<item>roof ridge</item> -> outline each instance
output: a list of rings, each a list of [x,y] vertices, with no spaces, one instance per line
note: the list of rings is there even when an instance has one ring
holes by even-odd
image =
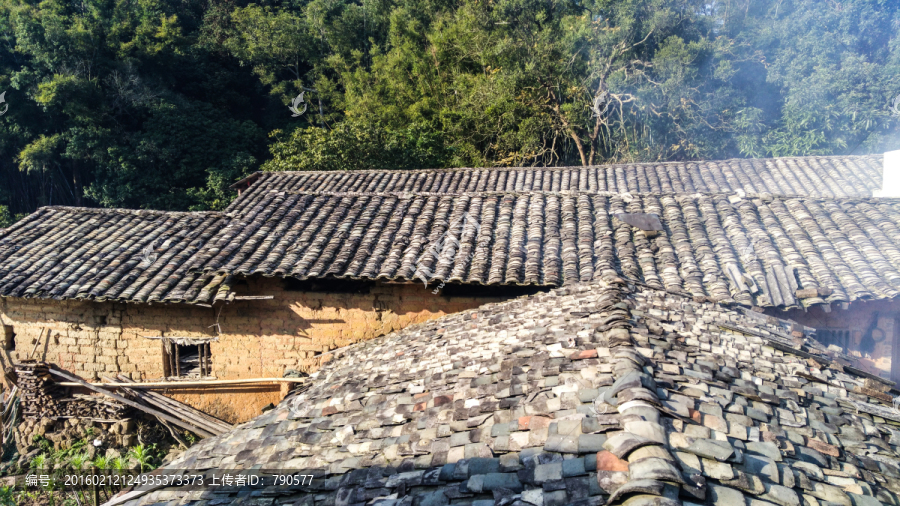
[[[900,197],[873,197],[857,196],[837,197],[815,196],[795,194],[751,193],[734,191],[728,192],[625,192],[598,190],[501,190],[458,192],[393,191],[375,192],[292,190],[269,189],[267,193],[298,195],[311,195],[327,197],[397,197],[401,198],[428,197],[470,197],[516,195],[536,195],[557,196],[580,195],[609,196],[668,196],[698,198],[720,196],[737,196],[750,199],[757,198],[765,199],[792,200],[833,201],[846,202],[893,201],[900,200]],[[242,211],[225,213],[229,216],[242,216]]]
[[[179,216],[183,215],[188,216],[213,216],[230,217],[230,214],[220,211],[173,211],[167,210],[145,209],[113,208],[99,208],[72,206],[42,206],[37,209],[33,215],[46,210],[71,212],[100,213],[148,214],[153,214],[172,215]]]
[[[865,155],[819,155],[758,158],[736,158],[685,160],[673,160],[653,162],[623,162],[604,164],[561,166],[544,167],[534,166],[484,167],[459,167],[437,168],[401,169],[353,169],[347,170],[273,171],[263,170],[255,172],[240,181],[244,181],[258,174],[333,174],[398,173],[408,173],[431,172],[435,173],[448,172],[534,170],[576,170],[596,168],[607,168],[637,166],[648,166],[713,163],[763,161],[790,160],[855,159],[874,159],[883,158],[882,154],[867,154]]]

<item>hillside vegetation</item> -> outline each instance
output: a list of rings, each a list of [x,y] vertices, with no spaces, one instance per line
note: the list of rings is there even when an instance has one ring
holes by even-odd
[[[631,161],[879,152],[898,148],[898,115],[890,109],[900,91],[900,3],[888,0],[305,0],[250,3],[240,0],[0,0],[0,93],[4,93],[0,119],[0,226],[44,204],[189,210],[222,209],[232,197],[227,185],[255,170],[332,170],[467,166],[576,165]],[[303,91],[302,115],[293,118],[288,106]]]

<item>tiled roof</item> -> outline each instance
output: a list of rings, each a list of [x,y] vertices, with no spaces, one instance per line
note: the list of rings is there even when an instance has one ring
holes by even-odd
[[[108,210],[62,207],[45,207],[7,229],[0,229],[0,295],[9,297],[108,300],[140,302],[171,301],[208,301],[214,296],[224,277],[200,273],[192,268],[191,260],[197,251],[229,219],[220,213],[184,213],[149,211]]]
[[[492,192],[509,193],[527,191],[571,191],[625,193],[734,193],[739,190],[749,194],[762,194],[831,197],[868,197],[881,186],[883,156],[831,156],[827,157],[806,157],[628,164],[582,167],[540,168],[501,168],[389,171],[269,172],[257,173],[234,187],[242,188],[251,183],[245,194],[228,208],[228,212],[243,212],[272,190],[291,192],[368,193],[437,193]]]
[[[760,307],[792,307],[896,297],[900,292],[900,200],[863,198],[879,185],[881,157],[813,157],[556,169],[468,169],[390,172],[262,173],[249,178],[241,195],[224,214],[45,208],[8,230],[0,230],[0,296],[206,303],[229,298],[229,283],[234,276],[260,275],[282,277],[447,282],[478,284],[555,286],[598,279],[630,278],[678,293]],[[622,213],[655,214],[662,229],[657,235],[632,227]],[[843,198],[773,196],[770,192],[839,195]],[[158,260],[148,264],[140,259],[152,240]]]
[[[891,408],[890,384],[853,369],[806,335],[807,329],[745,310],[735,311],[635,285],[619,288],[595,281],[444,317],[349,348],[311,377],[311,381],[272,410],[220,437],[202,441],[166,467],[171,470],[260,469],[317,476],[304,486],[258,490],[223,486],[191,491],[162,488],[131,499],[128,504],[405,505],[489,504],[546,506],[615,504],[668,506],[684,503],[765,506],[900,504],[900,415]]]
[[[393,195],[382,193],[352,195],[272,190],[257,197],[198,254],[206,272],[251,275],[401,280],[423,279],[478,284],[524,284],[557,286],[568,283],[627,276],[653,286],[720,301],[732,300],[748,305],[781,307],[895,297],[900,291],[900,201],[883,199],[743,198],[736,195],[625,195],[578,192],[458,193]],[[650,213],[658,215],[664,228],[656,237],[615,218],[622,213]]]

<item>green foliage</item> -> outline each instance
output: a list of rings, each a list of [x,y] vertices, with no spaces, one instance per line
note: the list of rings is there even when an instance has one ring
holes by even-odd
[[[90,460],[85,453],[76,453],[69,456],[67,460],[63,462],[63,465],[73,470],[80,470],[84,469],[86,463],[90,463]]]
[[[33,458],[30,464],[30,469],[47,469],[51,465],[52,461],[46,454],[42,453]]]
[[[115,457],[110,463],[110,469],[111,469],[117,472],[122,472],[128,469],[128,463],[126,458],[122,457]]]
[[[900,4],[883,0],[734,0],[727,2],[700,0],[307,0],[281,2],[144,0],[131,2],[0,0],[0,85],[10,109],[0,118],[0,204],[1,225],[44,204],[189,210],[223,209],[235,195],[228,186],[254,170],[392,169],[459,166],[574,165],[632,161],[877,152],[897,148],[899,119],[888,107],[900,91]],[[287,107],[302,90],[307,110],[293,118]]]
[[[200,35],[208,7],[205,2],[160,0],[135,3],[89,1],[78,5],[55,0],[36,3],[19,0],[1,0],[0,5],[0,30],[5,42],[0,47],[0,90],[5,90],[8,110],[0,119],[0,203],[14,213],[29,212],[42,205],[75,205],[139,207],[184,210],[222,207],[222,201],[232,198],[226,187],[237,178],[255,169],[264,150],[265,132],[273,127],[257,112],[267,105],[264,88],[219,49],[203,46]]]
[[[0,489],[0,506],[15,506],[16,504],[14,490],[13,486],[2,486]]]
[[[13,220],[10,214],[9,210],[7,206],[0,205],[0,228],[4,228],[8,227],[13,224]]]
[[[82,465],[84,461],[84,451],[89,444],[88,438],[90,435],[88,437],[79,439],[72,443],[72,445],[68,448],[50,452],[50,457],[54,462],[59,462],[63,465],[69,465],[72,461],[72,459],[82,459]],[[49,448],[44,451],[50,451]],[[44,447],[42,443],[42,448]]]
[[[272,132],[277,141],[272,147],[273,159],[262,166],[266,170],[337,170],[349,168],[381,170],[441,167],[446,165],[450,151],[443,146],[439,135],[419,125],[411,125],[401,130],[388,128],[376,123],[349,120],[340,123],[330,130],[314,127],[296,129],[285,139],[281,141],[282,131]],[[355,147],[351,150],[344,148],[351,145]]]
[[[158,456],[156,445],[154,444],[146,445],[140,444],[130,448],[126,455],[126,458],[133,459],[139,463],[140,467],[140,472],[144,473],[145,469],[149,471],[153,468]]]
[[[100,470],[106,470],[110,468],[111,459],[109,459],[104,456],[98,456],[92,461],[92,466]]]
[[[189,431],[183,431],[182,436],[189,447],[194,445],[197,441],[199,441],[198,437],[196,435]]]

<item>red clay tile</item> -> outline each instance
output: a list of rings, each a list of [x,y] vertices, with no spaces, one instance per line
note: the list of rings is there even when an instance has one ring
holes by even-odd
[[[451,403],[452,403],[453,400],[451,396],[436,396],[434,399],[434,406],[436,407]]]
[[[806,438],[806,444],[808,447],[818,451],[821,453],[835,457],[840,457],[840,450],[836,447],[819,441],[814,439]]]
[[[600,471],[629,472],[629,465],[627,461],[620,459],[611,452],[605,450],[597,453],[597,470]]]
[[[590,349],[588,350],[584,350],[580,352],[574,354],[569,358],[572,360],[577,360],[594,358],[598,358],[598,353],[596,349]]]
[[[531,416],[528,425],[528,430],[532,430],[549,427],[552,422],[551,418],[540,416]],[[521,417],[520,419],[520,429],[521,427]]]

